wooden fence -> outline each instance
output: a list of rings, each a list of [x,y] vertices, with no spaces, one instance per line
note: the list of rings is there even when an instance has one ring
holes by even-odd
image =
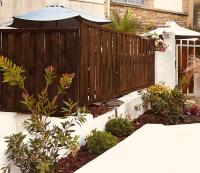
[[[144,88],[154,84],[154,62],[155,58],[154,53],[154,41],[142,38],[141,37],[129,34],[124,34],[112,31],[102,27],[90,23],[84,22],[81,27],[82,27],[81,34],[81,48],[80,71],[80,101],[84,103],[88,102],[92,103],[92,102],[109,100],[111,98],[120,96],[128,93],[135,90]]]
[[[11,58],[16,64],[25,67],[27,76],[26,85],[31,94],[36,95],[42,88],[44,83],[43,74],[44,70],[47,66],[52,65],[57,69],[57,73],[72,72],[76,73],[76,76],[73,82],[73,84],[66,97],[61,99],[61,100],[69,98],[69,97],[81,104],[88,104],[99,101],[105,101],[117,97],[135,90],[144,88],[154,84],[154,45],[153,41],[136,36],[114,32],[100,26],[86,22],[83,22],[79,29],[32,29],[0,30],[0,55],[1,55]],[[2,76],[0,76],[0,110],[9,111],[20,111],[23,109],[19,102],[21,99],[21,92],[15,87],[8,86],[7,84],[2,84]],[[50,96],[53,96],[56,92],[57,88],[53,85],[50,90]]]

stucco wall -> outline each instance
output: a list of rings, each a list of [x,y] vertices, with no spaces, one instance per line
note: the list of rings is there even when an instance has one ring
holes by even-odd
[[[163,82],[165,83],[165,85],[170,87],[173,88],[176,86],[176,73],[175,62],[176,58],[175,45],[175,36],[173,33],[169,33],[169,37],[170,38],[164,39],[165,44],[170,46],[165,50],[167,51],[163,52],[155,51],[155,81],[156,83]]]

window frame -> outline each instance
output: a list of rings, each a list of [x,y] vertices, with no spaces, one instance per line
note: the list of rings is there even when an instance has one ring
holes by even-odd
[[[144,0],[139,0],[142,2],[140,3],[133,3],[128,1],[130,0],[125,0],[126,2],[119,0],[112,0],[112,2],[120,3],[133,5],[137,5],[144,6]]]

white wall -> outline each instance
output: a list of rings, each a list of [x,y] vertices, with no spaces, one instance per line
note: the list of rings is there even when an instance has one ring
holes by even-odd
[[[154,0],[154,8],[173,11],[179,12],[183,12],[182,5],[182,0]]]
[[[30,117],[30,115],[13,113],[5,112],[0,112],[0,125],[1,129],[0,136],[0,166],[1,168],[2,164],[6,163],[6,155],[5,157],[6,144],[4,141],[4,137],[10,135],[14,133],[20,132],[24,130],[21,123],[26,119]],[[90,114],[89,113],[86,117],[86,121],[81,127],[76,125],[74,128],[76,129],[75,135],[76,134],[80,136],[79,141],[80,146],[85,144],[85,137],[94,129],[103,130],[105,129],[105,125],[109,118],[115,115],[115,111],[114,110],[100,116],[96,118],[95,118]],[[117,113],[118,115],[122,115],[124,118],[127,114],[128,115],[133,119],[138,117],[139,115],[143,114],[144,110],[142,109],[139,111],[135,111],[134,106],[135,106],[142,103],[141,97],[137,92],[133,92],[120,98],[120,100],[124,101],[124,104],[123,104],[117,108]],[[48,119],[51,121],[51,125],[58,125],[59,127],[60,122],[66,121],[64,120],[66,119],[61,119],[53,117]],[[20,173],[18,169],[14,166],[11,173]],[[61,151],[60,150],[61,157],[67,156],[65,155],[61,155],[67,152]]]
[[[161,82],[165,82],[165,85],[170,86],[168,87],[174,88],[176,85],[176,75],[175,62],[176,58],[175,47],[175,35],[172,33],[167,33],[169,34],[169,38],[168,39],[164,39],[165,44],[169,45],[169,46],[165,52],[160,52],[156,51],[155,54],[155,82],[157,83]]]
[[[200,124],[179,125],[169,126],[164,126],[160,124],[147,124],[135,132],[127,138],[115,146],[87,164],[74,173],[200,173],[199,161],[200,157],[200,134],[199,132],[200,128]]]

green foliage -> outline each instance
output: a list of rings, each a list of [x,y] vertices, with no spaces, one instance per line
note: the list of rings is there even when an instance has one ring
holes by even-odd
[[[153,86],[152,86],[147,89],[147,92],[145,92],[142,94],[143,106],[144,108],[149,109],[150,109],[150,112],[156,116],[163,116],[168,119],[170,124],[176,124],[178,120],[178,116],[183,113],[183,110],[185,106],[185,102],[186,100],[184,96],[179,90],[175,89],[171,89],[161,84],[157,84]]]
[[[117,118],[110,119],[106,124],[106,131],[109,132],[114,135],[118,137],[125,137],[131,134],[133,131],[134,130],[133,127],[132,123],[128,119],[124,119],[120,117],[115,117]]]
[[[117,138],[111,134],[107,132],[103,131],[104,132],[93,130],[91,134],[86,138],[86,144],[90,152],[99,155],[97,154],[101,154],[111,148],[117,144]]]
[[[4,83],[8,83],[13,86],[18,85],[19,87],[23,87],[24,86],[24,82],[25,78],[24,73],[25,72],[23,68],[16,65],[10,60],[7,58],[2,57],[4,56],[0,56],[0,71],[3,71],[3,81]]]
[[[139,29],[140,26],[138,21],[133,17],[130,9],[127,9],[123,17],[120,17],[119,13],[115,10],[112,11],[112,15],[110,19],[112,20],[112,23],[106,25],[108,28],[113,29],[119,32],[128,33],[126,32],[131,33],[137,33]]]
[[[3,73],[3,81],[8,83],[11,85],[15,85],[21,88],[23,92],[22,94],[23,100],[22,102],[27,109],[31,112],[31,118],[25,121],[24,121],[23,125],[28,133],[26,134],[19,133],[6,137],[5,138],[8,146],[6,154],[8,155],[8,161],[12,160],[20,169],[23,173],[54,173],[55,164],[58,160],[59,150],[64,149],[72,152],[72,155],[74,155],[78,149],[78,136],[74,136],[70,135],[75,131],[71,128],[77,123],[82,124],[85,119],[83,114],[84,110],[77,107],[72,101],[64,102],[64,106],[62,109],[65,118],[66,118],[72,115],[73,119],[67,119],[65,122],[61,123],[61,127],[56,126],[50,127],[50,123],[47,118],[55,112],[57,107],[57,100],[60,95],[63,95],[70,86],[74,77],[74,74],[63,74],[59,79],[59,81],[57,93],[51,100],[48,95],[48,90],[49,86],[55,82],[56,76],[55,69],[51,66],[45,69],[44,77],[46,82],[46,85],[36,98],[29,94],[24,85],[25,78],[23,75],[25,71],[20,67],[16,65],[10,60],[4,57],[0,57],[0,68]],[[11,167],[7,166],[3,168],[3,172],[9,172]]]

